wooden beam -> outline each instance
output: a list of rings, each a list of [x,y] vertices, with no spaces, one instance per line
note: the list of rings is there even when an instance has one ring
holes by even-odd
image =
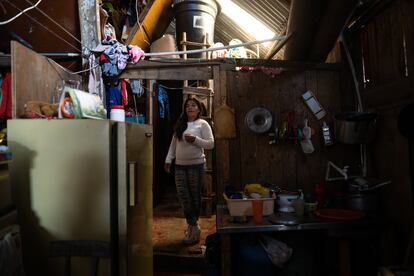
[[[81,31],[82,51],[87,57],[90,53],[90,49],[92,49],[99,45],[101,40],[100,22],[99,15],[99,6],[97,0],[78,0],[78,5],[80,25]],[[95,73],[96,81],[96,91],[88,91],[90,92],[99,94],[101,97],[104,95],[103,90],[103,85],[101,69],[98,65],[98,67],[94,69]],[[89,60],[83,58],[82,62],[83,66],[87,66]],[[87,90],[85,86],[83,90]],[[85,80],[84,83],[88,83]]]
[[[345,25],[348,21],[356,6],[357,2],[356,0],[337,0],[335,1],[330,1],[320,21],[311,45],[308,60],[316,62],[324,62],[329,53],[334,46],[341,32]]]
[[[287,25],[287,33],[293,33],[295,34],[286,44],[284,55],[284,59],[287,60],[303,61],[307,58],[312,41],[312,38],[315,32],[319,18],[318,13],[321,7],[321,1],[317,0],[312,1],[306,0],[292,0],[291,3],[289,17]]]
[[[143,60],[136,64],[128,64],[126,71],[135,70],[155,69],[164,68],[179,70],[184,67],[202,68],[219,65],[221,70],[233,70],[237,67],[243,66],[254,67],[258,66],[273,67],[277,67],[289,69],[293,69],[306,70],[310,69],[315,70],[333,70],[337,71],[342,69],[339,64],[333,64],[309,62],[292,61],[282,60],[247,59],[226,59],[204,60],[199,59],[195,60],[190,59],[186,60],[180,59],[157,59],[156,61],[152,60]]]
[[[213,91],[211,88],[205,87],[192,87],[187,86],[183,87],[183,94],[191,94],[203,96],[207,97],[208,96],[212,96],[210,95],[214,92]]]
[[[203,67],[199,68],[193,67],[182,67],[178,70],[173,68],[162,68],[134,69],[130,69],[125,71],[121,74],[119,78],[139,79],[162,80],[208,80],[213,78],[212,67]]]
[[[289,34],[282,40],[278,41],[266,55],[265,58],[266,59],[268,60],[273,58],[282,48],[288,41],[292,36],[294,34]]]

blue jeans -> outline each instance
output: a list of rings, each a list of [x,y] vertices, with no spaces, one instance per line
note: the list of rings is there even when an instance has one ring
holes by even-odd
[[[175,178],[177,193],[184,212],[185,217],[188,224],[193,226],[197,225],[197,220],[198,222],[201,206],[201,195],[203,187],[203,177],[205,170],[205,164],[199,164],[197,165],[175,165]]]

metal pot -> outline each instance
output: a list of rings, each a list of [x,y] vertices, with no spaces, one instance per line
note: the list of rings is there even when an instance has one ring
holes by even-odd
[[[347,195],[347,201],[348,207],[349,209],[361,211],[369,213],[375,213],[377,209],[377,195],[374,193],[366,193],[362,192],[360,193],[351,193]]]
[[[350,144],[365,144],[371,142],[375,136],[375,128],[378,115],[377,113],[367,112],[345,112],[335,116],[334,126],[335,124],[335,132],[336,140],[343,143]]]

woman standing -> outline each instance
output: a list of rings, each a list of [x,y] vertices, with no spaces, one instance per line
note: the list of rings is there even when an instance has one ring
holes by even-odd
[[[214,146],[214,140],[211,128],[207,121],[200,118],[200,114],[202,109],[201,103],[195,99],[187,99],[184,104],[184,110],[177,122],[174,128],[174,132],[164,166],[166,172],[170,173],[171,165],[172,160],[175,158],[175,180],[177,192],[188,225],[183,242],[187,244],[191,244],[199,241],[201,231],[198,222],[201,205],[201,196],[203,185],[203,177],[205,170],[206,159],[205,158],[204,149],[212,149]]]

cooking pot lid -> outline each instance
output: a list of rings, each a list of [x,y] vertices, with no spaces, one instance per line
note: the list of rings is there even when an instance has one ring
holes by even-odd
[[[259,107],[257,107],[252,109],[246,114],[245,119],[245,123],[248,128],[252,131],[256,133],[262,133],[266,132],[271,128],[272,124],[272,116],[269,110]]]

